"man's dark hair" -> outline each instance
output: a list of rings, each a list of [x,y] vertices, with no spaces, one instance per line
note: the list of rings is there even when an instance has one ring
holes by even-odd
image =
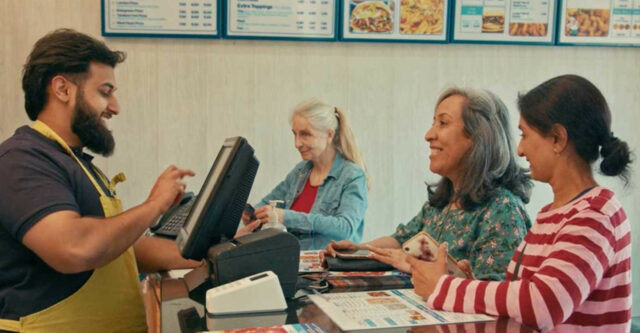
[[[124,52],[111,50],[101,41],[71,29],[58,29],[48,34],[37,41],[24,66],[23,71],[22,87],[25,95],[25,109],[30,119],[35,120],[47,102],[46,88],[52,78],[60,74],[65,75],[76,84],[82,83],[88,74],[90,62],[98,62],[114,67],[125,60],[126,56]]]

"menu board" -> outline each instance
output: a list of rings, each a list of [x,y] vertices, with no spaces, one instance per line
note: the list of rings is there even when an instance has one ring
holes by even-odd
[[[226,0],[225,5],[225,22],[224,37],[231,38],[253,38],[286,39],[336,40],[336,22],[337,11],[336,0]]]
[[[140,36],[163,37],[202,37],[210,38],[219,36],[218,0],[192,0],[186,1],[164,0],[102,0],[102,35],[107,36]]]
[[[341,39],[346,40],[412,41],[433,42],[446,42],[448,38],[448,0],[344,0],[342,6],[342,18]]]
[[[553,44],[555,36],[555,18],[556,4],[555,0],[458,0],[456,3],[453,36],[453,42],[489,42],[538,44]]]
[[[561,5],[560,22],[560,27],[558,35],[559,44],[611,45],[627,45],[640,46],[640,0],[564,0]]]

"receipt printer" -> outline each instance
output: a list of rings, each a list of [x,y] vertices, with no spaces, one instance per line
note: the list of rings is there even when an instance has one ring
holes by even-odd
[[[294,296],[299,266],[300,245],[296,237],[288,233],[275,229],[266,229],[243,236],[211,247],[208,252],[208,257],[211,267],[211,273],[210,277],[214,286],[218,286],[266,271],[271,271],[277,275],[285,297],[290,298]]]

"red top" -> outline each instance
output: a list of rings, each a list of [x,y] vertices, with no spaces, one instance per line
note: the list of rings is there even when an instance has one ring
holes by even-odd
[[[318,186],[310,186],[310,176],[306,182],[303,190],[293,203],[290,209],[296,211],[303,213],[309,213],[312,207],[316,197],[318,189]]]

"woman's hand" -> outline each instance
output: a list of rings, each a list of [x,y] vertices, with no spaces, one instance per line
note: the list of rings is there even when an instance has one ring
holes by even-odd
[[[457,262],[457,266],[463,271],[468,279],[475,279],[469,260],[465,259],[464,259]]]
[[[407,257],[410,257],[400,249],[388,248],[380,248],[369,245],[366,247],[371,251],[370,258],[374,259],[392,266],[397,269],[404,272],[409,273],[411,268],[407,261]]]
[[[235,238],[248,234],[252,233],[253,231],[263,224],[263,222],[259,220],[254,220],[254,221],[246,225],[237,231],[234,237]]]
[[[324,250],[320,252],[320,256],[321,262],[325,262],[326,256],[330,256],[334,258],[336,257],[336,251],[353,251],[364,248],[361,244],[356,244],[352,242],[347,240],[335,241],[331,240],[331,241]]]
[[[412,276],[412,282],[416,293],[426,299],[432,294],[441,276],[447,274],[447,243],[441,243],[438,250],[438,253],[434,262],[429,262],[420,260],[411,256],[406,256],[406,262],[410,265],[410,269]]]
[[[272,215],[276,214],[280,223],[283,223],[284,211],[283,209],[277,208],[273,208],[269,205],[266,205],[256,209],[254,214],[257,220],[263,222],[261,223],[266,223],[270,221]]]

